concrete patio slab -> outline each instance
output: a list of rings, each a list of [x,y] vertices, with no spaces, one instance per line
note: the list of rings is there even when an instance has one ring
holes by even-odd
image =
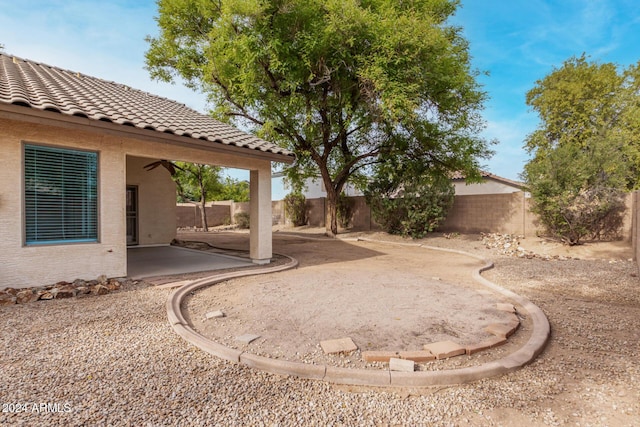
[[[235,268],[248,267],[256,265],[248,259],[221,254],[195,250],[172,246],[160,246],[156,247],[128,247],[127,252],[127,260],[128,278],[139,279],[160,276],[165,276],[181,274]]]

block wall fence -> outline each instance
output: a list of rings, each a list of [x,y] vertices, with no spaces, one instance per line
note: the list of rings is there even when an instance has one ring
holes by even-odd
[[[450,213],[438,231],[466,233],[492,232],[514,234],[532,237],[542,230],[535,215],[530,210],[530,200],[523,191],[509,194],[475,195],[456,196]],[[627,208],[621,237],[632,245],[634,258],[640,270],[640,190],[629,194],[627,201]],[[217,202],[206,208],[209,226],[233,224],[236,213],[249,211],[249,203]],[[364,197],[351,197],[352,212],[349,227],[353,231],[363,231],[380,230],[379,225],[375,223]],[[178,228],[200,228],[200,206],[193,204],[181,204],[176,207]],[[325,227],[326,198],[307,199],[307,225],[315,227]],[[272,201],[272,225],[289,225],[290,221],[286,218],[283,201]]]
[[[522,235],[526,237],[536,236],[542,229],[535,214],[530,211],[531,200],[523,191],[505,194],[473,195],[455,196],[454,203],[447,218],[441,225],[438,231],[447,232],[472,233],[491,232]],[[637,259],[640,259],[640,191],[629,194],[627,201],[627,209],[621,237],[625,240],[632,242]],[[233,224],[235,214],[249,211],[249,203],[215,202],[206,208],[209,226],[215,226]],[[352,209],[349,229],[355,231],[380,230],[380,226],[374,220],[364,197],[349,197]],[[181,204],[176,207],[178,228],[200,228],[200,206],[195,204]],[[306,200],[307,225],[313,227],[325,227],[326,198],[317,198]],[[272,201],[272,225],[289,225],[290,221],[286,218],[283,201]]]

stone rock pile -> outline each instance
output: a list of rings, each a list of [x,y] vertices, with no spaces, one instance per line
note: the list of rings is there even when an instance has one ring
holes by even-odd
[[[86,281],[81,279],[78,279],[72,282],[61,281],[53,285],[39,287],[23,288],[16,289],[11,287],[0,290],[0,305],[24,304],[40,300],[48,300],[77,297],[87,295],[103,295],[120,289],[125,285],[138,283],[127,278],[113,278],[107,279],[105,275],[97,278],[99,279]]]
[[[525,237],[521,235],[493,233],[481,233],[481,240],[483,245],[488,249],[497,249],[500,254],[525,258],[532,258],[536,256],[536,254],[523,248],[520,244],[520,241]]]
[[[481,233],[481,240],[483,245],[488,249],[495,249],[500,254],[514,257],[530,259],[536,258],[549,261],[550,260],[558,260],[562,261],[572,259],[579,259],[557,255],[539,254],[529,250],[527,250],[521,246],[521,241],[525,236],[511,234],[489,233]]]

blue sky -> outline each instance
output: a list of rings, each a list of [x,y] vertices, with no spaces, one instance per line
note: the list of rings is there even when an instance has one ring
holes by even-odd
[[[487,126],[483,136],[498,140],[493,158],[485,162],[487,171],[516,181],[528,157],[522,147],[526,136],[536,128],[539,118],[525,105],[525,94],[535,83],[572,56],[578,56],[584,53],[601,62],[613,62],[625,67],[640,60],[640,2],[635,0],[462,0],[462,6],[451,21],[462,27],[470,46],[474,68],[490,73],[479,78],[490,98],[483,113]],[[171,85],[151,81],[144,67],[145,36],[157,34],[155,21],[156,7],[154,0],[0,0],[0,44],[4,44],[6,53],[113,81],[118,82],[181,102],[201,112],[207,112],[206,96],[177,85]],[[274,198],[279,198],[281,189],[274,185]]]

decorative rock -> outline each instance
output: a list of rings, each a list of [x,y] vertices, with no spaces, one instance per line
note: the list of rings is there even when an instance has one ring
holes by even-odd
[[[260,337],[259,335],[245,334],[240,336],[236,337],[236,341],[238,341],[244,344],[249,344],[254,341]]]
[[[105,286],[101,284],[96,284],[98,285],[92,286],[91,291],[93,294],[100,295],[104,295],[109,293],[109,289]]]
[[[55,296],[56,299],[67,298],[76,297],[74,296],[78,293],[77,292],[76,288],[75,288],[70,285],[66,285],[58,289],[58,291]]]
[[[424,349],[429,351],[435,355],[436,359],[441,359],[448,358],[464,354],[466,353],[466,349],[460,345],[452,341],[441,341],[443,342],[438,342],[424,345]]]
[[[8,293],[0,293],[0,306],[12,305],[16,303],[17,298],[14,296]]]
[[[72,283],[65,281],[60,281],[54,285],[25,288],[6,288],[0,291],[0,305],[5,305],[17,303],[22,304],[32,302],[38,300],[47,300],[76,297],[79,294],[88,294],[92,292],[97,295],[102,295],[107,294],[112,290],[118,290],[122,286],[130,283],[135,285],[138,281],[132,281],[126,278],[113,278],[106,281],[106,284],[100,284],[96,279],[88,282],[81,279],[76,279]]]
[[[109,291],[112,291],[119,290],[120,286],[120,284],[119,282],[114,280],[111,280],[105,285]]]
[[[225,315],[222,311],[219,310],[215,311],[209,312],[205,314],[206,319],[208,320],[216,318],[221,318],[225,316]]]
[[[16,303],[21,304],[29,303],[35,301],[37,301],[39,298],[38,294],[30,289],[26,289],[21,291],[16,294]]]
[[[53,294],[49,291],[40,291],[39,293],[38,291],[39,299],[42,300],[50,300],[54,299],[54,294]]]
[[[320,344],[325,354],[349,353],[358,349],[358,348],[352,340],[351,338],[347,337],[345,338],[330,340],[321,341]]]
[[[97,280],[100,284],[104,284],[103,285],[107,283],[107,277],[104,275],[100,275],[101,276],[98,276]]]
[[[391,358],[389,362],[389,371],[412,372],[415,370],[415,362],[411,360],[401,359],[395,358]]]
[[[87,294],[91,292],[91,290],[89,287],[85,286],[80,286],[76,288],[79,294]]]

